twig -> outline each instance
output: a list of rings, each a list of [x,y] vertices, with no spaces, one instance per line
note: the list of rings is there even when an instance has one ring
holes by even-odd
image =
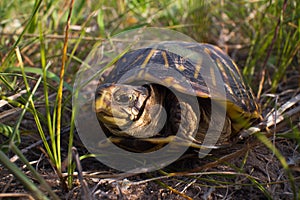
[[[2,193],[1,195],[0,193],[0,198],[18,198],[25,197],[29,199],[30,200],[34,200],[34,199],[30,194],[22,193]]]
[[[83,177],[82,168],[79,157],[77,150],[74,146],[72,149],[72,155],[73,159],[75,162],[78,173],[78,178],[81,184],[82,188],[82,193],[83,191],[82,198],[85,199],[93,199],[90,191],[86,182]]]
[[[16,94],[15,94],[11,96],[7,97],[7,99],[12,100],[16,99],[21,96],[21,95],[26,93],[26,90],[21,90],[21,91]],[[8,102],[4,100],[0,100],[0,108],[7,104],[8,104]]]
[[[292,98],[284,104],[278,109],[267,114],[266,119],[257,125],[249,128],[250,129],[243,130],[240,134],[240,139],[242,139],[248,136],[261,131],[264,129],[269,129],[276,124],[275,129],[276,127],[276,126],[284,120],[291,117],[296,114],[300,112],[300,105],[288,111],[285,110],[287,110],[293,106],[300,102],[300,94],[299,94]]]
[[[21,150],[22,154],[25,154],[26,153],[33,148],[43,144],[43,141],[41,140],[38,141],[32,144]],[[19,156],[18,155],[14,155],[14,156],[10,158],[10,162],[16,162],[19,158]],[[63,128],[61,132],[61,135],[66,134],[68,131],[69,133],[70,127],[65,127],[67,128]],[[50,136],[49,136],[45,139],[48,141],[50,140]]]

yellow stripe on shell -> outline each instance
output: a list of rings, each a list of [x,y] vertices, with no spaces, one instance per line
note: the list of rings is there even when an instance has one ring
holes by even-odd
[[[229,82],[229,78],[224,68],[224,66],[219,58],[218,59],[217,57],[216,62],[218,66],[218,68],[221,72],[223,77],[225,77],[226,84],[229,86],[230,85]],[[234,95],[234,93],[231,87],[226,87],[227,89],[230,93],[230,94]]]
[[[221,65],[223,69],[224,64],[227,69],[228,69],[231,80],[233,80],[233,81],[236,86],[235,88],[239,90],[239,94],[242,94],[246,91],[241,91],[241,87],[239,86],[238,82],[242,82],[244,81],[240,81],[236,80],[236,77],[241,77],[239,76],[235,76],[240,74],[235,74],[235,73],[226,60],[225,60],[219,55],[222,54],[223,54],[223,52],[220,48],[214,47],[213,52],[220,60],[220,65],[217,65],[220,67]],[[229,82],[229,78],[228,73],[224,73],[223,76],[226,74]],[[231,90],[233,96],[234,95],[237,93]],[[238,67],[236,66],[235,65],[236,71],[240,71],[236,68]],[[229,84],[231,83],[227,82],[228,85],[231,85]],[[234,64],[233,62],[232,60],[232,64]],[[231,89],[231,87],[227,87],[229,88]],[[243,98],[242,100],[244,100]],[[244,88],[244,85],[243,86]]]
[[[216,61],[218,68],[221,72],[223,76],[224,76],[227,81],[228,81],[228,77],[223,65],[219,58],[217,58]]]
[[[246,91],[242,92],[244,91],[242,91],[240,86],[239,85],[238,81],[236,79],[236,75],[235,77],[232,71],[232,70],[229,70],[229,72],[231,76],[231,78],[236,86],[236,88],[234,88],[239,90],[239,94],[243,94],[248,92]],[[242,100],[244,100],[243,98]]]
[[[127,79],[126,80],[126,81],[131,82],[133,82],[138,80],[151,81],[149,82],[153,81],[154,81],[154,82],[158,80],[158,78],[150,74],[147,70],[143,69],[144,70],[139,71],[136,76],[132,76]]]
[[[200,73],[200,72],[202,65],[202,56],[200,60],[199,58],[199,60],[195,66],[194,78],[197,79]]]
[[[249,91],[244,91],[240,90],[243,88],[245,89],[247,88],[244,83],[242,76],[235,62],[231,60],[230,63],[229,63],[220,56],[220,54],[224,54],[224,52],[218,47],[212,47],[212,53],[218,57],[220,62],[223,61],[224,65],[226,65],[227,68],[231,77],[231,78],[239,91],[239,94],[246,94],[247,96],[247,98],[242,98],[241,101],[248,107],[246,108],[250,108],[250,99],[252,99],[253,95],[252,96],[251,88],[249,88]],[[235,93],[233,92],[231,87],[227,87],[229,92],[233,95],[235,96]],[[223,77],[227,77],[228,82],[229,80],[228,73],[223,73]],[[223,68],[223,64],[221,62],[220,66],[219,63],[218,65],[221,70]],[[258,105],[254,102],[257,111],[259,109]],[[218,63],[218,59],[216,59],[217,63]],[[229,81],[227,84],[230,85]],[[235,79],[238,78],[239,80]],[[241,87],[238,86],[241,85]]]
[[[172,77],[168,77],[163,80],[164,85],[165,83],[167,87],[169,87],[173,85],[174,85],[174,84],[176,80]]]
[[[164,63],[165,67],[169,67],[169,64],[166,53],[167,52],[163,51],[161,53],[164,60],[165,65]]]
[[[216,81],[215,70],[214,72],[215,68],[213,67],[214,66],[210,67],[210,73],[212,80],[213,87],[214,86],[216,86]]]
[[[142,80],[144,78],[145,74],[145,70],[141,70],[143,71],[139,71],[136,77],[138,81],[139,80]],[[134,79],[136,78],[134,77],[130,77]]]
[[[235,69],[237,72],[240,78],[241,77],[243,76],[241,74],[238,67],[235,62],[232,61],[232,63],[235,68]]]
[[[176,64],[176,68],[180,71],[184,71],[185,70],[185,66],[184,65],[180,65]]]
[[[141,68],[144,68],[147,64],[152,56],[156,51],[155,49],[152,49],[147,56],[141,66]]]
[[[210,49],[206,48],[204,48],[204,51],[211,56],[212,53]]]
[[[132,63],[130,63],[131,66],[135,66],[135,63],[138,62],[142,57],[143,59],[143,55],[139,55]],[[123,62],[127,62],[126,58],[124,61],[123,59]]]
[[[185,92],[186,90],[186,88],[184,87],[179,83],[178,82],[175,78],[174,80],[174,77],[168,77],[163,80],[163,84],[167,87],[172,87],[181,92]]]

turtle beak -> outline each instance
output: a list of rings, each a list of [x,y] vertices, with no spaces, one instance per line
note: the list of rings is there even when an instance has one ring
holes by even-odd
[[[95,99],[95,112],[98,113],[104,113],[109,114],[111,113],[111,109],[112,93],[114,86],[105,84],[97,88]]]
[[[127,122],[126,118],[129,117],[124,113],[118,112],[112,110],[113,106],[112,107],[113,96],[116,86],[112,84],[103,84],[97,88],[95,99],[94,109],[99,120],[100,119],[103,123],[111,125],[115,124],[122,125],[126,124]]]

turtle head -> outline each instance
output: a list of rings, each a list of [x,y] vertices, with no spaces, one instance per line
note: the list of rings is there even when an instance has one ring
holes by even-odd
[[[97,87],[95,98],[95,109],[98,120],[113,134],[119,136],[129,136],[141,138],[147,138],[159,134],[155,130],[161,120],[163,107],[162,106],[162,96],[154,87],[147,85],[137,86],[118,84],[104,84]]]

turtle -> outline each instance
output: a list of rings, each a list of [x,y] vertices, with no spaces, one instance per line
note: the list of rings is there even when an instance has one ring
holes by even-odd
[[[238,135],[240,131],[248,127],[255,122],[259,121],[261,117],[259,108],[251,89],[245,82],[235,62],[218,47],[212,44],[192,42],[174,41],[165,41],[126,52],[119,58],[108,75],[98,85],[95,94],[95,111],[99,122],[107,135],[120,138],[148,139],[165,138],[179,133],[184,138],[192,141],[196,144],[202,144],[208,128],[216,125],[223,124],[217,145],[231,144]],[[221,112],[212,116],[212,102],[217,102],[217,108],[225,108],[223,118]],[[211,89],[211,85],[221,88],[224,92],[220,92]],[[215,73],[220,73],[219,79]],[[191,102],[190,99],[197,99]]]

